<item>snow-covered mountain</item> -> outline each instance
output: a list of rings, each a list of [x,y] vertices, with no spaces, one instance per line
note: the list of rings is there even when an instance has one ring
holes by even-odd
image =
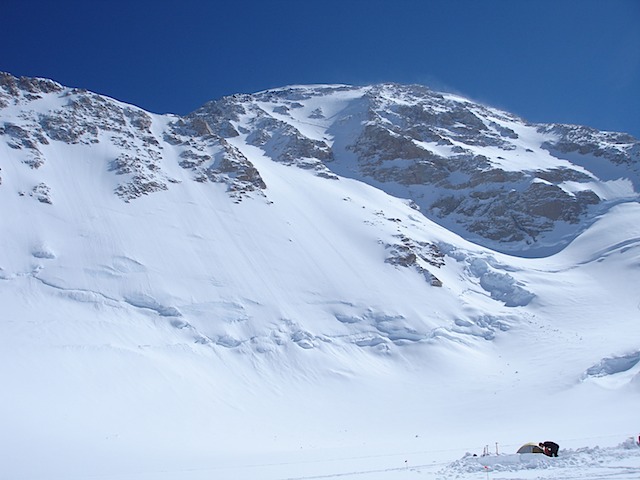
[[[367,457],[378,464],[394,455],[453,458],[497,440],[509,446],[550,436],[567,446],[583,446],[590,438],[616,445],[637,430],[637,404],[640,399],[640,219],[640,143],[631,136],[568,125],[536,125],[505,112],[419,86],[387,84],[362,87],[338,85],[296,86],[213,100],[187,116],[156,115],[106,97],[46,80],[0,74],[0,328],[3,446],[9,478],[202,478],[218,468],[219,478],[271,478],[304,478],[338,472],[329,463],[341,458],[350,466]]]

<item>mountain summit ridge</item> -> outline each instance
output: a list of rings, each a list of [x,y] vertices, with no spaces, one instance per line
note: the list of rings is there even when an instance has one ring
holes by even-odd
[[[212,101],[184,117],[154,115],[162,129],[152,133],[152,114],[83,90],[65,88],[53,81],[13,77],[3,73],[1,105],[23,110],[14,121],[5,121],[1,133],[11,147],[28,153],[22,161],[37,169],[46,159],[38,147],[55,140],[71,144],[99,143],[98,135],[112,132],[108,141],[122,151],[110,161],[109,169],[122,179],[114,191],[126,202],[181,182],[164,172],[163,147],[180,150],[179,166],[191,172],[195,181],[224,183],[238,201],[250,192],[266,195],[268,187],[253,164],[231,140],[259,148],[274,161],[311,170],[326,178],[350,177],[370,184],[393,195],[412,200],[428,218],[477,243],[512,254],[541,255],[560,250],[602,212],[616,203],[639,198],[640,143],[630,135],[561,124],[531,124],[513,115],[449,94],[442,94],[418,85],[383,84],[363,87],[343,85],[290,86],[251,94],[239,94]],[[42,96],[59,98],[40,112],[35,107]],[[43,201],[51,197],[39,192]]]

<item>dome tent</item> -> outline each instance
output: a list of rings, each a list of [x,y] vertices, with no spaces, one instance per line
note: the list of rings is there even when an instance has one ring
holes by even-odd
[[[523,453],[539,453],[544,454],[544,450],[536,443],[531,442],[523,445],[518,449],[516,453],[522,454]]]

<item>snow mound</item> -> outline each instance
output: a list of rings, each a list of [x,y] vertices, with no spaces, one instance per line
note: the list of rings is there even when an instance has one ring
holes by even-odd
[[[610,466],[628,459],[640,457],[640,447],[632,437],[617,446],[605,448],[597,447],[585,447],[574,450],[570,449],[561,449],[558,457],[548,457],[542,454],[506,454],[482,456],[478,457],[468,453],[460,459],[451,463],[438,472],[438,478],[456,478],[479,472],[519,472],[527,470],[551,470],[559,472],[548,478],[568,478],[559,476],[561,470],[571,470],[576,472],[597,467]],[[640,467],[629,467],[636,472],[640,474]]]
[[[610,389],[616,389],[630,385],[636,388],[640,388],[640,350],[620,356],[613,356],[604,358],[599,362],[586,370],[581,377],[581,381],[594,383],[602,387]]]
[[[634,367],[640,362],[640,350],[626,355],[620,356],[608,357],[603,359],[597,364],[589,368],[585,373],[585,377],[600,377],[617,374],[631,370]]]

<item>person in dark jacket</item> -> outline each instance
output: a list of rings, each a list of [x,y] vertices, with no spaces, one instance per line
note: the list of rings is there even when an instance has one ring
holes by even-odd
[[[542,449],[543,447],[544,452],[547,456],[554,457],[558,457],[559,445],[553,442],[550,441],[540,442],[539,445]]]

